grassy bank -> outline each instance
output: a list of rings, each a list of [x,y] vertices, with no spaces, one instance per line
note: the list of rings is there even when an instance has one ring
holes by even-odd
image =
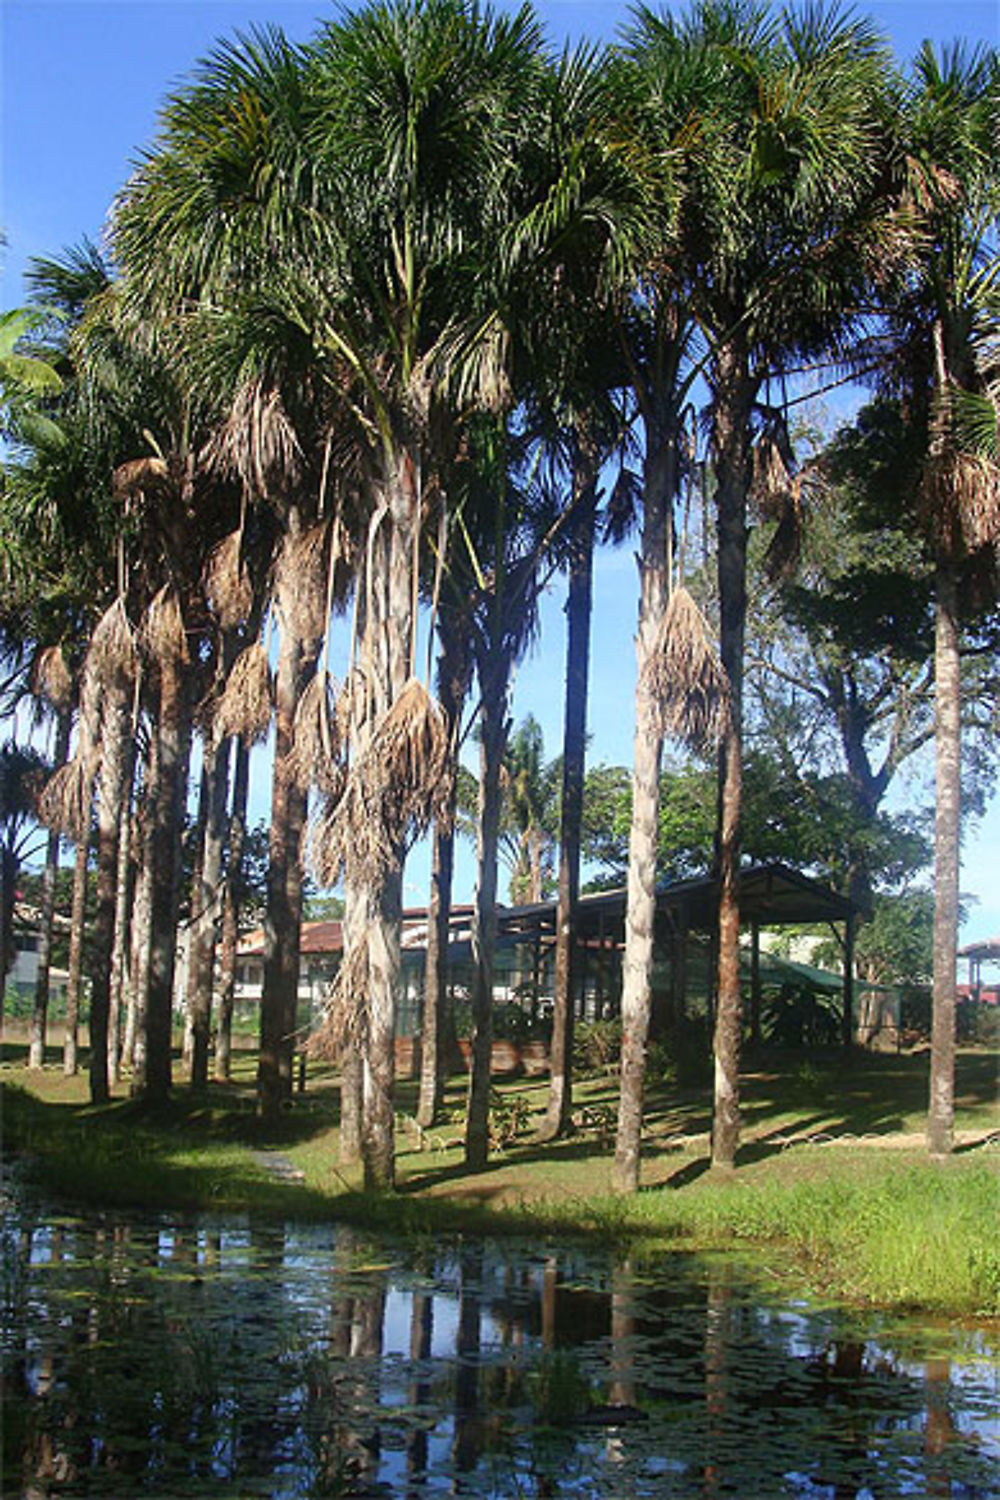
[[[498,1090],[498,1115],[523,1114],[520,1130],[480,1175],[465,1173],[459,1141],[463,1080],[451,1081],[446,1123],[421,1138],[412,1125],[413,1085],[399,1087],[398,1194],[381,1200],[362,1193],[357,1175],[337,1167],[336,1080],[321,1069],[278,1126],[264,1135],[253,1114],[249,1058],[231,1086],[213,1086],[199,1099],[180,1087],[166,1112],[153,1117],[122,1096],[98,1111],[87,1106],[84,1079],[64,1079],[56,1067],[28,1075],[16,1046],[9,1046],[3,1070],[5,1152],[20,1154],[48,1190],[94,1204],[258,1213],[277,1217],[341,1218],[418,1234],[462,1230],[593,1235],[622,1242],[640,1238],[693,1248],[745,1245],[773,1275],[804,1274],[816,1290],[853,1301],[961,1315],[1000,1316],[1000,1192],[996,1055],[966,1052],[958,1058],[958,1151],[939,1168],[926,1162],[921,1134],[926,1085],[926,1058],[859,1058],[846,1070],[838,1059],[785,1059],[748,1070],[743,1082],[745,1141],[736,1172],[720,1179],[708,1169],[707,1096],[662,1085],[650,1090],[641,1193],[623,1201],[609,1193],[614,1087],[611,1079],[590,1080],[577,1089],[579,1130],[568,1140],[540,1147],[531,1136],[544,1102],[544,1083],[507,1083]]]

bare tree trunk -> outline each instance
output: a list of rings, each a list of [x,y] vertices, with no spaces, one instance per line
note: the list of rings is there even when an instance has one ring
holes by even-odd
[[[207,1086],[217,917],[222,893],[222,870],[229,771],[229,740],[213,747],[206,768],[207,801],[199,887],[196,893],[197,911],[193,914],[188,985],[188,1002],[193,1031],[191,1082],[193,1089]]]
[[[363,1099],[363,1067],[361,1055],[352,1049],[342,1055],[340,1066],[340,1121],[338,1158],[342,1165],[355,1165],[361,1158]]]
[[[447,810],[435,821],[432,858],[431,887],[425,972],[420,1087],[417,1122],[426,1129],[437,1120],[442,1105],[446,1065],[444,1021],[448,994],[448,956],[454,861],[454,819],[457,784],[457,754],[453,753]],[[442,613],[439,626],[442,647],[438,676],[439,698],[448,723],[452,746],[456,744],[457,728],[469,687],[470,667],[466,642],[449,617]]]
[[[574,1018],[574,953],[580,866],[580,852],[586,753],[586,729],[593,564],[597,506],[597,449],[580,423],[575,454],[574,501],[577,513],[570,540],[563,762],[552,1033],[550,1056],[550,1083],[546,1116],[539,1136],[550,1140],[564,1133],[569,1127],[572,1109],[572,1061]]]
[[[123,1065],[131,1069],[131,1094],[140,1095],[145,1087],[147,1047],[146,1006],[148,997],[151,941],[152,859],[151,845],[152,831],[148,798],[141,797],[138,804],[138,834],[139,852],[136,872],[125,1034],[123,1045]],[[157,753],[154,735],[149,754],[153,762]],[[146,772],[147,783],[154,778],[150,763]]]
[[[739,1065],[741,1010],[741,990],[739,960],[739,857],[742,768],[740,734],[733,724],[727,730],[720,750],[718,960],[714,1047],[714,1101],[712,1143],[713,1165],[720,1167],[733,1167],[740,1132]]]
[[[447,994],[450,921],[454,857],[454,830],[453,826],[454,780],[451,795],[452,806],[447,817],[436,819],[433,838],[431,885],[424,984],[424,1002],[421,1035],[421,1071],[417,1123],[424,1128],[432,1127],[439,1115],[444,1093],[444,1029],[442,1023]]]
[[[148,1103],[159,1105],[167,1101],[172,1081],[172,1025],[182,821],[190,744],[190,723],[181,662],[166,659],[160,662],[160,700],[156,735],[158,742],[155,774],[149,789],[152,864],[149,981],[146,1003],[146,1067],[142,1095]]]
[[[127,756],[119,833],[118,866],[116,885],[116,899],[111,967],[109,1010],[109,1080],[113,1084],[119,1081],[122,1068],[122,1050],[120,1028],[127,953],[130,934],[131,859],[132,807],[131,786],[134,769],[134,717]]]
[[[498,866],[498,848],[501,799],[500,772],[509,728],[507,708],[507,673],[502,665],[499,671],[480,673],[482,695],[476,891],[472,935],[474,965],[472,1053],[465,1138],[465,1161],[470,1170],[481,1170],[487,1164],[489,1143],[489,1116],[493,1031],[493,984]]]
[[[362,1150],[366,1188],[390,1190],[395,1183],[394,1115],[395,1013],[400,967],[400,942],[402,907],[402,872],[400,868],[382,882],[377,907],[370,913],[368,936],[369,958],[369,996],[367,1046],[364,1062],[364,1100]]]
[[[714,1035],[715,1072],[712,1147],[712,1165],[729,1170],[734,1164],[740,1129],[739,1064],[741,1019],[739,875],[742,811],[742,710],[746,588],[747,501],[749,450],[749,422],[756,385],[746,373],[746,355],[744,350],[726,345],[718,356],[713,443],[718,489],[718,575],[720,610],[720,652],[730,694],[729,722],[720,748],[717,874],[719,884],[717,1000]]]
[[[300,961],[301,921],[301,837],[305,816],[306,796],[295,787],[286,762],[293,745],[295,712],[304,687],[317,659],[319,640],[306,641],[298,631],[294,600],[279,600],[282,617],[281,642],[275,685],[275,744],[267,884],[267,907],[264,924],[265,944],[264,979],[260,1016],[260,1046],[257,1077],[257,1110],[262,1119],[274,1120],[291,1097],[293,1044]]]
[[[960,678],[957,569],[941,560],[936,569],[935,670],[935,751],[936,773],[934,950],[930,1093],[927,1127],[927,1146],[932,1158],[943,1159],[953,1150],[956,981],[960,847],[961,780]]]
[[[30,1030],[28,1065],[30,1069],[41,1069],[44,1065],[48,1014],[56,878],[59,866],[60,837],[58,833],[50,833],[46,842],[46,854],[42,877],[40,904],[40,929],[37,976]],[[68,758],[71,724],[71,713],[64,710],[58,715],[54,748],[54,762],[57,767],[63,766]]]
[[[227,1081],[231,1074],[232,1020],[233,1016],[239,925],[239,885],[245,838],[249,780],[250,748],[240,740],[236,740],[234,780],[229,828],[219,964],[219,1008],[215,1055],[215,1077],[217,1081]]]
[[[362,1147],[366,1187],[390,1190],[395,1184],[394,1099],[395,1049],[395,1019],[401,991],[400,946],[404,848],[393,849],[385,876],[371,889],[369,916],[369,994]],[[375,583],[376,619],[367,621],[376,664],[376,704],[378,713],[385,713],[397,699],[409,676],[413,628],[414,532],[419,516],[415,461],[409,452],[399,453],[388,495],[391,528],[381,550],[386,562]]]
[[[621,1010],[622,1019],[621,1085],[612,1183],[615,1192],[634,1192],[638,1189],[646,1048],[650,1020],[661,763],[663,736],[661,710],[646,670],[661,634],[670,585],[669,569],[675,465],[672,433],[656,431],[647,423],[647,455],[644,466],[644,511],[640,565],[640,598],[636,653],[637,657],[632,814],[630,834]]]
[[[97,901],[93,929],[93,949],[91,963],[90,1022],[90,1097],[93,1104],[106,1103],[109,1097],[108,1034],[111,970],[118,868],[118,848],[126,774],[127,748],[130,731],[129,701],[127,691],[120,682],[108,686],[102,715],[101,758],[97,796],[98,818]]]
[[[179,984],[175,973],[175,999],[181,998],[183,1019],[182,1065],[190,1080],[194,1048],[194,1021],[192,987],[195,978],[196,954],[196,933],[199,919],[208,806],[211,794],[207,761],[212,753],[206,748],[199,777],[197,811],[194,825],[188,837],[193,853],[189,895],[189,910],[186,924],[178,926],[175,968],[184,967]]]
[[[85,830],[77,840],[72,894],[63,1063],[63,1071],[66,1076],[75,1076],[78,1065],[79,1006],[82,982],[83,948],[86,914],[89,838],[89,833]]]

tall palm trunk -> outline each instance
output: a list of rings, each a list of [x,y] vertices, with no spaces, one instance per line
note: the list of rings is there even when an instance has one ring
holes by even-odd
[[[389,874],[381,883],[376,906],[371,910],[368,938],[369,966],[369,999],[366,1053],[364,1059],[364,1107],[362,1141],[365,1187],[381,1190],[392,1189],[395,1180],[394,1129],[394,1070],[395,1002],[399,986],[402,907],[402,870]]]
[[[133,716],[126,756],[125,785],[122,800],[116,885],[116,900],[111,967],[109,1009],[109,1080],[113,1084],[119,1081],[122,1068],[122,1051],[121,1026],[122,1004],[126,983],[126,960],[131,932],[130,915],[132,889],[132,783],[135,762],[134,747],[135,720]]]
[[[188,974],[188,1004],[192,1022],[191,1086],[196,1090],[207,1086],[217,920],[222,884],[222,871],[229,772],[229,739],[211,747],[205,771],[206,801],[205,822],[198,889],[195,898],[197,907],[192,925],[191,952]]]
[[[662,633],[669,593],[672,505],[676,484],[675,434],[669,422],[647,422],[640,574],[639,624],[636,640],[637,671],[635,715],[632,817],[630,831],[621,1011],[622,1021],[621,1085],[612,1183],[615,1192],[634,1192],[638,1189],[646,1046],[650,1021],[661,764],[663,737],[661,709],[647,669]]]
[[[165,1103],[172,1083],[172,1026],[182,822],[190,747],[190,717],[182,665],[178,659],[163,659],[160,664],[159,716],[156,731],[158,747],[149,793],[151,820],[151,862],[149,978],[145,1018],[146,1052],[143,1096],[150,1104]]]
[[[86,915],[89,852],[89,830],[84,830],[77,839],[72,892],[63,1060],[63,1071],[66,1076],[75,1076],[78,1065],[79,1006],[82,986],[83,950]]]
[[[444,1022],[448,982],[448,954],[454,861],[454,820],[458,765],[453,765],[446,808],[436,817],[433,838],[431,883],[424,990],[420,1086],[417,1122],[426,1129],[436,1121],[442,1105],[445,1069],[445,1031]],[[439,699],[447,721],[452,745],[457,741],[457,726],[468,689],[469,671],[465,642],[442,616],[440,627],[442,650],[438,677]]]
[[[712,1164],[725,1169],[733,1167],[740,1132],[739,1065],[741,1017],[739,875],[742,809],[742,703],[746,592],[747,504],[750,441],[748,432],[756,384],[746,372],[746,353],[728,344],[720,350],[717,363],[713,444],[717,480],[718,578],[720,609],[720,653],[729,691],[728,723],[720,746],[717,842],[718,916],[718,959],[714,1046],[714,1098],[712,1144]]]
[[[206,828],[210,795],[208,767],[209,752],[203,758],[199,782],[197,813],[188,840],[193,852],[191,875],[189,887],[189,912],[185,930],[186,942],[181,942],[179,929],[177,957],[183,960],[184,972],[180,985],[175,978],[175,991],[179,991],[183,1012],[182,1064],[190,1077],[194,1043],[194,1026],[192,992],[196,962],[196,933],[200,911],[200,899]]]
[[[139,845],[132,924],[125,1035],[123,1046],[123,1064],[131,1069],[131,1094],[140,1096],[145,1088],[147,1047],[146,1009],[149,990],[149,972],[151,941],[152,878],[153,874],[151,809],[148,796],[142,796],[138,816]],[[153,734],[146,771],[146,787],[155,781],[154,765],[158,753],[156,736]]]
[[[934,950],[930,1093],[926,1140],[931,1156],[941,1159],[953,1149],[955,1031],[961,788],[960,765],[961,734],[960,729],[959,591],[956,566],[940,559],[936,571],[935,666],[935,751],[936,773]]]
[[[260,1017],[260,1044],[257,1078],[257,1112],[263,1119],[274,1120],[291,1097],[301,938],[301,845],[306,813],[307,794],[299,789],[290,771],[288,758],[294,742],[294,716],[303,690],[316,665],[320,641],[300,634],[293,600],[286,598],[277,601],[282,619],[281,644],[275,682],[275,742],[267,882],[267,904],[264,924],[265,946],[264,978]],[[292,536],[302,528],[296,512],[290,527]]]
[[[93,949],[91,957],[90,1031],[90,1095],[92,1104],[101,1104],[109,1099],[108,1034],[111,973],[117,888],[119,835],[126,779],[127,747],[130,737],[129,694],[122,682],[113,682],[107,686],[102,718],[101,761],[97,794],[98,816],[97,897],[93,931]]]
[[[28,1066],[32,1069],[41,1069],[44,1064],[48,1014],[56,877],[59,865],[60,834],[52,831],[47,838],[40,899],[40,930],[37,975],[30,1031]],[[68,757],[71,726],[71,713],[65,709],[58,714],[54,747],[54,762],[57,767],[65,764]]]
[[[364,1079],[364,1115],[362,1147],[366,1187],[392,1189],[395,1179],[394,1125],[395,1019],[401,995],[400,948],[404,850],[398,847],[370,893],[369,928],[369,1004]],[[400,694],[410,672],[413,629],[414,533],[419,517],[415,462],[409,451],[398,455],[388,495],[390,525],[383,588],[376,588],[378,620],[366,623],[376,627],[374,645],[378,667],[379,711],[385,712]]]
[[[572,1109],[572,1059],[574,1020],[574,954],[580,867],[580,853],[586,754],[586,733],[593,564],[597,508],[598,454],[582,424],[575,449],[574,502],[577,512],[570,540],[563,759],[552,1035],[550,1061],[550,1084],[546,1115],[540,1134],[543,1139],[552,1139],[568,1130]]]
[[[433,835],[430,901],[429,905],[421,1035],[421,1065],[417,1124],[428,1129],[438,1118],[442,1104],[444,1089],[444,1028],[442,1024],[446,1002],[448,978],[448,955],[454,860],[454,779],[449,794],[449,808],[436,819]]]
[[[217,1081],[227,1081],[231,1073],[232,1026],[239,927],[239,890],[246,826],[249,779],[250,749],[241,739],[236,740],[232,803],[229,821],[227,861],[219,951],[219,1008],[216,1041],[214,1074]]]
[[[509,728],[506,663],[502,661],[490,671],[480,671],[482,699],[476,883],[472,937],[474,968],[472,1016],[473,1031],[465,1142],[465,1161],[470,1170],[481,1170],[487,1163],[489,1140],[489,1110],[493,1032],[493,980],[497,917],[496,911],[501,794],[501,769]]]
[[[364,1069],[361,1051],[356,1046],[347,1046],[342,1051],[340,1059],[340,1115],[338,1145],[338,1159],[343,1166],[355,1166],[362,1157],[362,1134]],[[364,926],[366,892],[360,890],[349,869],[345,879],[345,906],[342,926],[344,955],[353,950],[355,943],[367,942],[367,933],[358,930]]]

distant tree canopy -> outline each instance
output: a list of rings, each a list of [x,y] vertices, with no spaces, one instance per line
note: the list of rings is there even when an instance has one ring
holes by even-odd
[[[852,861],[863,858],[880,886],[897,888],[926,866],[929,851],[927,817],[881,813],[866,817],[858,812],[844,774],[817,775],[804,771],[791,774],[774,758],[758,751],[747,758],[744,854],[749,861],[780,860],[844,888]],[[714,775],[709,769],[679,764],[663,774],[661,785],[658,874],[660,880],[674,880],[705,873],[711,867],[714,833]],[[627,868],[632,783],[627,767],[597,766],[588,773],[584,801],[584,855],[589,864],[601,867],[590,876],[588,889],[604,889],[623,884]]]

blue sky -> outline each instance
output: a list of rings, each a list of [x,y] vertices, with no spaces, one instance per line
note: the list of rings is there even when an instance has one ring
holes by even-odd
[[[0,276],[0,307],[16,306],[24,298],[20,275],[30,256],[56,253],[86,235],[99,239],[107,209],[144,144],[153,139],[159,103],[221,35],[273,20],[300,41],[335,7],[305,0],[3,0],[0,17],[0,220],[8,241]],[[590,726],[593,762],[630,763],[636,575],[629,547],[599,560],[596,582]],[[1000,42],[1000,10],[995,0],[883,0],[860,7],[884,30],[901,62],[911,58],[923,39]],[[515,718],[532,710],[544,726],[549,753],[556,754],[561,733],[563,632],[562,589],[558,584],[544,604],[542,649],[519,670],[514,703]],[[989,813],[966,843],[962,888],[976,898],[963,931],[963,941],[1000,933],[1000,799],[995,799]],[[549,0],[537,7],[553,38],[610,39],[629,13],[626,5]],[[408,900],[425,900],[426,874],[422,856],[408,869]],[[916,782],[900,791],[896,804],[924,802],[926,789]],[[459,896],[471,892],[471,862],[466,854],[459,863]]]

